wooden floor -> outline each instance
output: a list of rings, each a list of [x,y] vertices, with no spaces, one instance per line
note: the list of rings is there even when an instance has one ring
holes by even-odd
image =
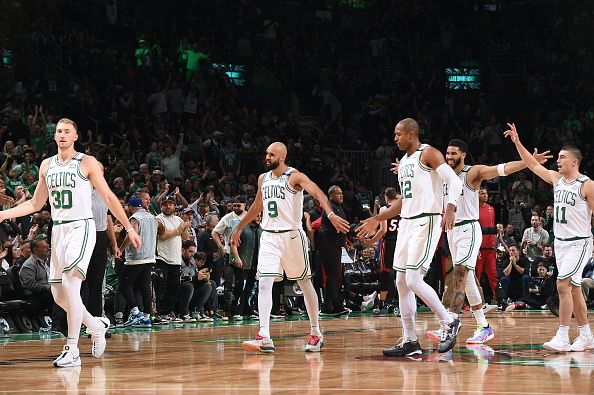
[[[309,326],[306,320],[273,322],[272,331],[277,353],[270,355],[247,353],[241,349],[241,341],[256,334],[257,323],[236,325],[190,324],[176,328],[154,330],[134,329],[113,333],[102,361],[90,357],[90,340],[81,338],[82,368],[54,369],[50,361],[60,352],[64,339],[58,339],[0,343],[0,393],[118,393],[179,394],[192,392],[269,394],[274,393],[314,394],[323,393],[419,393],[568,394],[594,394],[594,352],[557,354],[542,349],[541,344],[555,334],[557,318],[545,312],[489,313],[488,318],[497,335],[487,346],[467,347],[464,341],[474,330],[474,320],[466,313],[458,344],[452,352],[443,355],[432,351],[436,347],[423,336],[420,340],[425,351],[420,359],[383,358],[381,348],[393,345],[401,334],[400,321],[394,317],[379,318],[369,315],[344,317],[321,321],[325,335],[325,346],[320,354],[305,354],[303,350]],[[417,333],[422,334],[428,329],[434,329],[437,321],[432,314],[418,314]],[[572,339],[577,330],[572,326]]]

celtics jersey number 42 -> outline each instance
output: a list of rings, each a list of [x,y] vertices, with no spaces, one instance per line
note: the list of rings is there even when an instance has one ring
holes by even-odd
[[[93,218],[91,200],[92,186],[90,181],[81,172],[81,163],[85,155],[81,153],[77,153],[73,158],[64,163],[60,163],[57,155],[53,156],[49,159],[45,179],[48,189],[49,198],[52,214],[52,219],[58,221],[70,221],[84,219]]]

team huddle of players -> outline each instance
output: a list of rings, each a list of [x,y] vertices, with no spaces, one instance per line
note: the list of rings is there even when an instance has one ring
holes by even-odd
[[[522,144],[514,124],[504,133],[515,145],[522,160],[491,166],[467,166],[464,161],[468,148],[462,140],[451,140],[445,156],[435,148],[420,142],[418,122],[408,117],[397,124],[394,131],[394,143],[406,154],[394,165],[399,179],[400,195],[387,196],[388,207],[376,215],[363,221],[356,231],[359,238],[366,238],[375,234],[381,222],[400,216],[396,246],[384,246],[385,262],[395,270],[403,334],[401,342],[382,351],[387,356],[410,356],[422,353],[415,331],[416,295],[439,317],[440,327],[434,334],[439,341],[438,352],[445,353],[454,348],[461,323],[458,314],[466,297],[479,327],[467,343],[483,343],[493,338],[494,334],[483,313],[481,297],[473,275],[481,242],[478,191],[482,181],[513,173],[527,167],[545,181],[554,186],[555,220],[554,224],[555,246],[559,272],[557,285],[560,301],[560,324],[556,335],[543,346],[549,350],[578,352],[594,348],[594,339],[587,321],[587,309],[580,289],[582,269],[593,252],[590,225],[594,203],[594,182],[578,172],[582,153],[575,147],[563,147],[558,155],[556,172],[541,166],[550,157],[547,152],[530,154]],[[54,299],[67,313],[68,337],[62,353],[52,363],[57,367],[81,366],[78,342],[80,327],[83,322],[92,338],[92,356],[101,358],[106,347],[105,334],[110,324],[107,318],[91,316],[80,300],[80,289],[94,246],[95,229],[89,204],[93,187],[101,195],[107,206],[126,229],[128,239],[134,248],[141,248],[141,239],[130,223],[117,199],[106,183],[100,165],[94,157],[75,152],[74,143],[78,138],[77,125],[67,118],[57,122],[55,138],[59,153],[41,163],[38,185],[32,199],[14,208],[0,212],[0,221],[30,214],[41,209],[49,198],[52,209],[53,228],[50,282]],[[243,342],[243,348],[250,351],[269,353],[276,351],[269,331],[273,282],[285,276],[298,282],[302,291],[312,330],[305,348],[305,352],[319,352],[325,343],[318,319],[318,298],[312,283],[306,238],[301,226],[304,190],[318,201],[337,232],[348,232],[350,223],[334,213],[326,195],[304,174],[286,165],[287,148],[277,141],[266,149],[266,164],[269,171],[259,176],[257,194],[253,204],[232,234],[231,243],[239,245],[241,230],[262,212],[262,233],[258,262],[258,309],[260,328],[256,338]],[[444,307],[435,291],[423,279],[434,254],[442,229],[446,231],[454,265],[454,291],[449,310]],[[576,319],[580,333],[572,343],[568,338],[572,313]]]

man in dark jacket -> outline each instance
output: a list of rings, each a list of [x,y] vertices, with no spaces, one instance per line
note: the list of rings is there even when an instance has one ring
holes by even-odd
[[[52,328],[55,330],[61,330],[65,317],[65,312],[54,301],[48,281],[49,275],[49,261],[50,249],[46,240],[41,237],[30,242],[31,255],[23,264],[18,275],[25,295],[25,299],[33,301],[39,304],[42,309],[52,311]]]

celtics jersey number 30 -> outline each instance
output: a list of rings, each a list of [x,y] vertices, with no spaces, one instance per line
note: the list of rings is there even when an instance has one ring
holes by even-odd
[[[77,153],[72,159],[63,164],[58,161],[57,155],[50,158],[48,164],[45,179],[48,188],[49,200],[51,208],[53,220],[60,221],[70,221],[84,219],[93,218],[91,198],[92,188],[91,181],[82,175],[81,168],[82,159],[86,156],[81,153]]]

